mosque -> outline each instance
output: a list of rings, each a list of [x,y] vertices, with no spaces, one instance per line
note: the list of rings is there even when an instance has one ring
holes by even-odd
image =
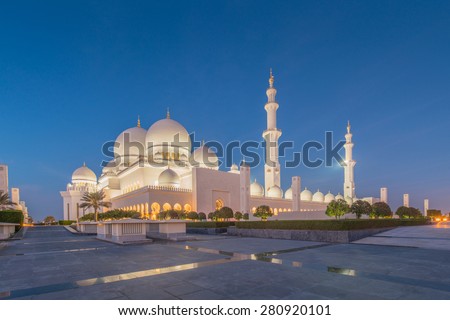
[[[266,156],[264,170],[264,186],[255,181],[251,182],[250,167],[243,162],[239,167],[234,163],[228,171],[219,171],[219,160],[210,147],[203,143],[191,152],[191,141],[188,131],[167,112],[166,118],[157,121],[147,130],[141,127],[139,119],[136,126],[123,131],[116,139],[115,156],[103,170],[99,178],[85,164],[73,172],[71,182],[61,194],[64,201],[64,220],[75,220],[89,212],[80,208],[81,200],[84,193],[102,190],[106,193],[106,200],[112,202],[112,208],[139,211],[144,218],[155,219],[158,212],[171,209],[209,213],[224,206],[230,207],[235,211],[253,213],[259,205],[267,205],[272,209],[276,218],[325,218],[325,211],[328,203],[336,199],[344,199],[350,204],[357,199],[355,193],[354,168],[356,163],[352,156],[353,143],[350,122],[345,137],[345,156],[343,194],[334,195],[329,192],[325,195],[318,190],[314,193],[306,188],[301,191],[301,178],[293,175],[291,186],[284,192],[281,188],[281,170],[278,152],[278,141],[282,132],[277,126],[277,112],[279,105],[276,100],[277,91],[274,86],[274,77],[271,71],[266,93],[268,100],[264,107],[267,114],[267,128],[262,134],[263,138],[271,143],[266,143]],[[387,188],[381,188],[380,198],[368,197],[362,199],[373,203],[379,201],[387,202]]]

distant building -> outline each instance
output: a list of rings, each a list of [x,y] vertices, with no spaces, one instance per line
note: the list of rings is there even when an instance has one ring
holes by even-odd
[[[8,184],[8,166],[6,165],[0,164],[0,191],[4,192],[2,193],[7,193],[9,189]]]

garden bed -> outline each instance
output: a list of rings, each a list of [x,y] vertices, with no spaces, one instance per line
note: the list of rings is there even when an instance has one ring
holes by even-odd
[[[235,224],[236,228],[243,229],[268,229],[291,230],[321,230],[342,231],[367,229],[392,228],[402,226],[413,226],[429,224],[431,223],[429,219],[422,218],[424,219],[355,219],[333,220],[291,220],[269,221],[258,221],[236,222]]]
[[[187,223],[186,227],[186,231],[187,233],[196,234],[209,234],[211,235],[227,233],[227,228],[235,225],[235,222],[221,222],[209,221],[205,221],[203,222],[193,222]]]
[[[228,235],[246,237],[269,238],[278,239],[342,243],[348,243],[354,241],[401,226],[415,226],[419,225],[430,224],[430,221],[426,219],[402,220],[398,219],[371,219],[369,220],[306,220],[284,221],[277,221],[237,222],[235,227],[229,227],[227,231]]]

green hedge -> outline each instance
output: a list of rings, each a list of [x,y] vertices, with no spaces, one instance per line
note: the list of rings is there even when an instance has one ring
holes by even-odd
[[[16,226],[15,231],[17,232],[23,224],[24,220],[24,216],[22,211],[18,210],[2,210],[4,211],[0,211],[0,222],[7,223],[11,223],[20,224],[20,226]]]
[[[142,216],[139,212],[135,211],[127,211],[119,209],[115,209],[102,213],[98,213],[98,217],[99,221],[114,220],[125,219],[130,218],[134,219],[138,219]],[[89,213],[80,218],[79,221],[95,221],[95,214],[93,213]]]
[[[76,223],[76,221],[72,220],[59,220],[58,223],[60,225],[71,225]]]
[[[235,224],[235,222],[218,222],[211,221],[207,222],[188,222],[186,225],[187,228],[224,228],[232,226],[236,225]]]
[[[4,211],[0,211],[0,222],[7,223],[14,223],[18,224],[23,225],[24,217],[22,211],[18,210],[2,210]]]
[[[236,227],[243,229],[273,229],[296,230],[355,230],[364,229],[383,228],[405,226],[413,226],[429,224],[431,220],[423,218],[421,219],[379,219],[355,220],[351,219],[339,220],[297,220],[267,221],[236,222]]]

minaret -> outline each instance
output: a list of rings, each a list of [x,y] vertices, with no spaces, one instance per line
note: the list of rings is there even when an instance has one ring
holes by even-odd
[[[277,127],[276,120],[276,112],[279,106],[275,99],[277,92],[273,85],[274,83],[274,77],[270,69],[269,88],[265,91],[269,101],[265,105],[265,109],[267,113],[267,128],[262,135],[266,142],[265,159],[265,190],[267,194],[269,188],[276,185],[280,187],[280,166],[278,156],[278,140],[282,133]]]
[[[354,166],[356,165],[356,161],[353,160],[352,154],[352,150],[354,145],[352,142],[352,136],[351,131],[350,120],[347,126],[347,133],[345,136],[346,142],[344,146],[345,150],[345,157],[344,180],[344,197],[346,198],[348,195],[352,200],[355,196],[354,170]]]
[[[429,199],[424,199],[424,210],[423,215],[426,216],[427,216],[429,208]]]

